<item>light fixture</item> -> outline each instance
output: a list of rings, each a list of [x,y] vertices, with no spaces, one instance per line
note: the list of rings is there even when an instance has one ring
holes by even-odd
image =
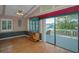
[[[20,9],[16,11],[18,12],[15,14],[19,15],[23,15],[23,11],[25,11]]]

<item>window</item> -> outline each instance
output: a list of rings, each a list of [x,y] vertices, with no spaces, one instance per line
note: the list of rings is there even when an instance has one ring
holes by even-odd
[[[1,31],[3,32],[12,31],[13,29],[12,23],[12,19],[1,19]]]
[[[35,25],[37,25],[35,27],[37,28],[35,29],[37,33],[38,31],[39,33],[39,21],[37,20]]]
[[[32,21],[30,19],[29,24],[29,30],[32,31]]]
[[[29,23],[29,30],[33,32],[39,32],[39,21],[41,21],[37,18],[34,18],[30,20]]]

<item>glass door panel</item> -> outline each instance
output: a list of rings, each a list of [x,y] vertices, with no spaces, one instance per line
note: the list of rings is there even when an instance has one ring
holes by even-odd
[[[50,43],[54,44],[54,18],[47,18],[46,21],[46,40],[49,44]]]
[[[32,21],[32,31],[35,32],[35,21]]]
[[[32,20],[30,20],[29,23],[29,30],[32,31]]]
[[[38,21],[36,21],[36,32],[38,32],[39,26],[38,25]]]
[[[67,15],[61,16],[56,17],[56,45],[57,45],[64,48],[68,49],[75,52],[78,52],[78,14],[71,14]]]

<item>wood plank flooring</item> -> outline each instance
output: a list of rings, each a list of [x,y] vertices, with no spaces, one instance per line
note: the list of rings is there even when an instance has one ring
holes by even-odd
[[[5,40],[1,40],[0,43],[0,53],[70,53],[70,51],[60,48],[55,46],[41,41],[39,42],[33,42],[30,40],[28,40],[30,39],[25,37],[21,37],[19,38],[9,39]]]

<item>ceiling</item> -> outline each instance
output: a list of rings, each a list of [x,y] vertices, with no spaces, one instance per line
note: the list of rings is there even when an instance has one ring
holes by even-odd
[[[71,7],[75,5],[49,5],[47,6],[47,5],[44,5],[45,6],[41,5],[41,6],[40,5],[0,5],[0,14],[1,16],[5,16],[8,15],[8,16],[16,16],[16,14],[18,10],[25,10],[23,11],[24,16],[27,16],[32,13],[35,10],[40,6],[40,11],[42,12],[40,14],[42,14],[50,11],[56,11],[56,10],[59,10],[65,8]],[[49,11],[46,11],[46,10],[49,10]],[[47,9],[45,10],[45,9]],[[44,10],[44,11],[43,10]],[[46,12],[45,12],[46,11]]]
[[[0,15],[5,14],[3,15],[15,16],[16,16],[16,14],[17,10],[22,9],[20,10],[24,10],[23,13],[26,14],[30,11],[36,6],[34,5],[4,5],[6,6],[0,5]]]

